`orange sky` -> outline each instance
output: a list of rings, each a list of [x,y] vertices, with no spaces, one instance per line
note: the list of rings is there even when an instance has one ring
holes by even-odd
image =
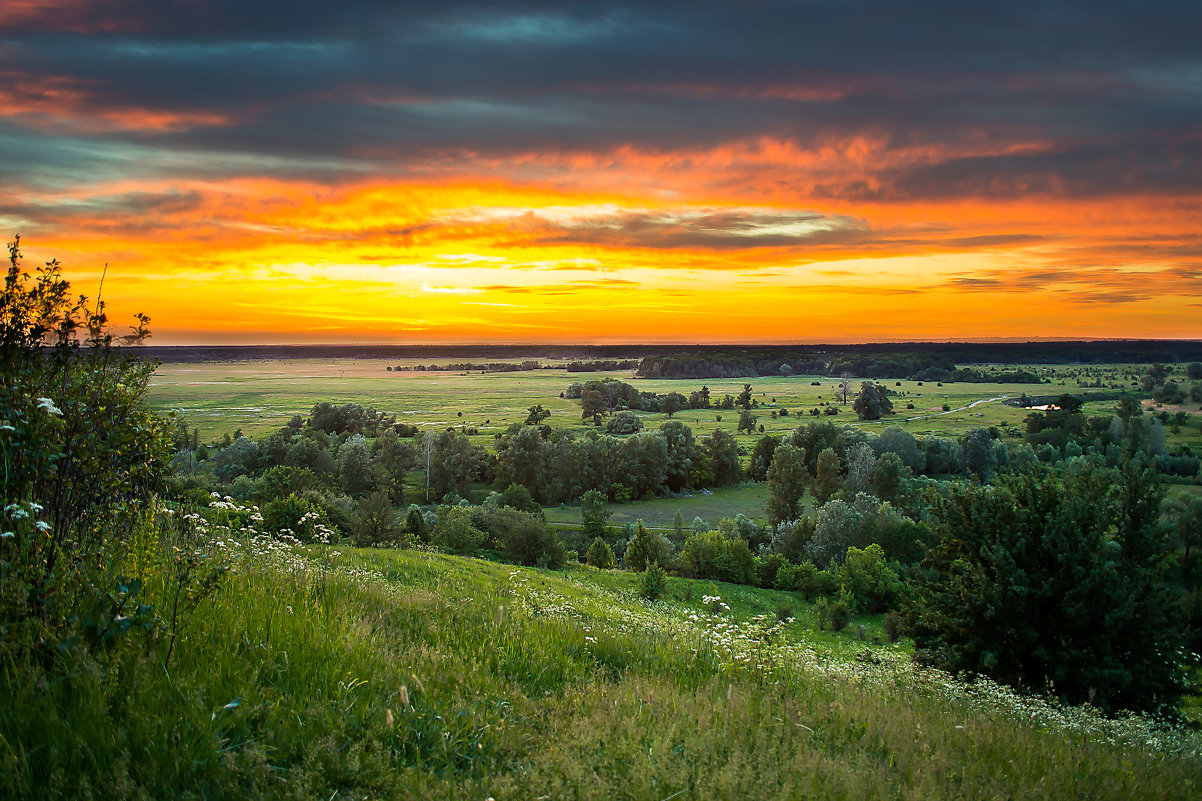
[[[515,72],[512,83],[488,82],[494,69],[515,69],[512,47],[579,48],[579,37],[613,47],[612,27],[577,19],[498,17],[494,27],[457,28],[448,45],[444,20],[427,22],[433,46],[455,47],[477,36],[480,64],[432,86],[365,73],[330,78],[280,65],[299,46],[311,57],[340,52],[316,22],[284,42],[249,44],[255,37],[233,16],[181,42],[186,35],[149,14],[129,19],[90,16],[90,3],[60,2],[57,18],[15,5],[0,28],[14,53],[2,60],[0,155],[8,166],[0,226],[21,236],[29,265],[57,257],[76,290],[94,294],[107,263],[104,295],[112,321],[127,321],[138,310],[151,315],[155,344],[212,342],[854,342],[855,341],[1065,337],[1195,338],[1202,335],[1202,190],[1194,179],[1201,150],[1197,89],[1181,89],[1177,77],[1198,65],[1187,59],[1155,80],[1163,103],[1175,110],[1140,130],[1125,130],[1121,105],[1146,102],[1120,82],[1135,74],[1142,51],[1089,78],[1018,68],[964,78],[966,92],[994,102],[949,95],[960,89],[918,70],[897,80],[886,64],[821,71],[800,62],[779,75],[759,75],[747,50],[736,81],[701,75],[625,75],[621,63],[582,72],[569,87]],[[271,58],[242,82],[252,87],[237,103],[211,90],[239,77],[218,74],[217,50],[227,58]],[[194,83],[162,81],[129,67],[130,60],[186,71]],[[972,74],[972,53],[951,56],[927,70]],[[702,19],[680,35],[727,42]],[[37,59],[38,50],[81,44],[83,55]],[[1050,95],[1076,109],[1071,125],[1059,117]],[[928,118],[907,113],[908,103],[932,109]]]

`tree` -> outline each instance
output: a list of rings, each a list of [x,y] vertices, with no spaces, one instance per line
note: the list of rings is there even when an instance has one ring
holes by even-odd
[[[642,421],[634,412],[628,411],[621,411],[612,417],[606,424],[606,432],[613,435],[625,435],[634,433],[643,430],[643,425]]]
[[[551,416],[551,412],[543,408],[541,404],[529,407],[529,413],[523,425],[532,426],[540,425],[545,420]]]
[[[669,545],[661,535],[650,533],[639,519],[634,537],[628,543],[623,558],[625,569],[637,572],[643,572],[650,565],[666,561],[669,554]]]
[[[744,384],[743,389],[738,396],[735,402],[735,406],[739,407],[745,410],[749,410],[752,405],[752,386],[749,384]]]
[[[767,473],[767,482],[769,496],[765,511],[769,524],[774,526],[782,522],[796,520],[800,515],[801,500],[811,477],[806,467],[806,456],[805,451],[787,442],[775,449],[771,465]]]
[[[586,419],[594,418],[605,415],[609,410],[604,397],[600,390],[596,388],[590,388],[582,393],[582,419]]]
[[[839,386],[839,390],[841,397],[841,402],[844,406],[847,404],[851,385],[853,382],[853,377],[849,372],[845,371],[840,375]]]
[[[399,506],[404,501],[404,481],[407,473],[415,466],[417,459],[417,451],[412,443],[400,439],[392,427],[385,429],[377,441],[378,450],[373,463],[379,483],[387,489],[391,501]]]
[[[465,434],[449,431],[434,435],[429,455],[430,461],[429,476],[431,489],[435,498],[441,498],[451,492],[465,497],[470,494],[472,483],[480,478],[488,459],[482,448],[472,444]]]
[[[745,431],[750,434],[755,432],[756,424],[756,419],[748,409],[743,409],[740,414],[740,419],[737,427],[737,431],[741,432]]]
[[[853,403],[853,408],[861,420],[878,420],[884,415],[893,414],[892,404],[888,397],[888,392],[885,388],[870,382],[863,382],[859,393]]]
[[[101,300],[92,305],[82,296],[74,298],[56,260],[48,263],[33,277],[22,269],[19,236],[8,245],[10,263],[0,296],[0,462],[4,465],[5,532],[0,544],[5,591],[0,599],[0,631],[12,620],[51,624],[54,612],[46,603],[61,587],[63,595],[57,607],[64,615],[70,607],[68,601],[102,548],[130,536],[135,522],[152,508],[154,496],[163,489],[170,458],[170,426],[147,408],[145,398],[155,366],[114,347]],[[139,317],[139,338],[147,337],[146,318]]]
[[[994,441],[988,429],[981,427],[977,427],[970,430],[965,438],[964,447],[965,466],[982,481],[986,481],[991,477],[997,466],[997,456],[994,446]]]
[[[670,418],[678,411],[688,407],[688,399],[679,393],[671,392],[664,396],[660,402],[660,409]]]
[[[607,508],[606,495],[602,491],[593,489],[584,493],[580,501],[581,514],[582,534],[587,540],[605,536],[606,525],[611,514]]]
[[[667,449],[666,475],[665,480],[668,489],[674,492],[681,492],[688,484],[691,469],[697,452],[697,447],[691,429],[686,425],[678,421],[669,421],[660,426],[659,432],[665,442]]]
[[[708,437],[702,440],[702,445],[710,459],[710,463],[714,478],[714,484],[721,486],[738,483],[742,478],[742,467],[740,461],[740,447],[734,437],[724,430],[718,428]]]
[[[849,495],[853,496],[859,493],[872,493],[876,464],[876,458],[872,448],[867,443],[859,443],[849,450],[847,456],[847,473],[846,486]]]
[[[828,447],[819,453],[815,477],[813,485],[813,492],[819,504],[824,503],[828,500],[837,492],[841,485],[840,468],[840,460],[834,449]]]
[[[891,452],[885,452],[877,459],[873,477],[873,493],[883,501],[896,502],[900,494],[903,486],[905,466],[898,454]]]
[[[363,434],[354,434],[343,443],[338,452],[338,469],[340,486],[347,495],[357,498],[367,493],[373,487],[372,460],[369,446]]]
[[[1048,469],[1008,476],[997,486],[954,485],[948,496],[938,498],[933,517],[939,542],[929,551],[919,578],[919,595],[907,614],[908,625],[922,658],[949,670],[982,673],[1014,686],[1051,691],[1072,703],[1090,701],[1104,710],[1131,709],[1156,714],[1173,714],[1185,685],[1179,650],[1180,633],[1171,586],[1167,579],[1170,544],[1158,520],[1158,505],[1163,494],[1155,473],[1142,463],[1129,459],[1118,471],[1078,460],[1062,472]]]
[[[356,546],[373,546],[400,541],[403,531],[403,527],[397,517],[397,510],[391,503],[388,493],[384,491],[376,491],[365,496],[356,503],[352,527]]]
[[[403,533],[416,542],[425,542],[429,541],[429,531],[423,514],[420,507],[415,504],[411,504],[408,510],[403,527]]]
[[[602,537],[599,536],[594,538],[586,553],[586,558],[587,564],[600,569],[610,569],[614,567],[614,556],[612,548]]]

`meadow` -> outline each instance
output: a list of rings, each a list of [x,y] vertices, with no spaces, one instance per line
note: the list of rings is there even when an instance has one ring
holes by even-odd
[[[476,442],[487,445],[511,424],[524,422],[529,407],[539,403],[552,414],[546,422],[554,427],[584,431],[579,401],[559,397],[571,382],[610,377],[631,383],[641,391],[689,393],[707,385],[715,402],[727,393],[736,396],[748,382],[760,407],[753,412],[766,433],[781,434],[814,419],[879,428],[898,425],[916,435],[962,435],[978,425],[1020,429],[1027,411],[994,400],[1028,395],[1057,396],[1064,392],[1112,392],[1116,390],[1081,388],[1082,379],[1105,376],[1109,383],[1118,383],[1124,375],[1142,373],[1144,366],[1118,365],[1084,368],[1059,365],[1031,365],[1022,367],[1048,375],[1054,383],[1038,385],[978,383],[947,383],[886,380],[882,382],[900,395],[893,398],[896,413],[881,422],[860,424],[850,406],[837,404],[837,381],[829,377],[805,376],[693,380],[635,379],[629,371],[602,373],[570,373],[563,369],[483,374],[386,371],[399,360],[296,360],[161,364],[152,380],[147,402],[158,412],[177,411],[210,442],[239,429],[248,436],[263,435],[287,423],[293,415],[306,415],[318,401],[373,406],[422,429],[467,426],[477,428]],[[682,410],[674,416],[691,427],[698,438],[720,427],[733,433],[738,423],[738,410]],[[1197,408],[1187,409],[1194,424],[1184,428],[1168,442],[1202,447]],[[1085,414],[1109,413],[1115,402],[1108,400],[1086,404]],[[663,414],[638,412],[647,426],[657,426],[668,418]],[[829,403],[839,409],[838,415],[812,418],[809,409],[826,409]],[[738,434],[741,444],[751,445],[760,435]]]
[[[235,526],[201,534],[210,556],[232,568],[217,591],[179,625],[174,661],[160,664],[164,643],[130,636],[97,655],[97,663],[47,684],[9,682],[14,691],[0,708],[0,795],[7,797],[339,798],[618,799],[800,798],[861,799],[1193,799],[1202,787],[1202,741],[1196,733],[1160,728],[1137,716],[1108,720],[1088,708],[1065,708],[984,682],[969,684],[911,663],[906,645],[885,642],[879,618],[858,617],[840,634],[815,631],[812,608],[796,594],[680,578],[669,578],[666,598],[652,603],[637,597],[634,574],[577,566],[556,573],[422,551],[288,545]],[[150,602],[171,593],[169,549],[138,562]]]

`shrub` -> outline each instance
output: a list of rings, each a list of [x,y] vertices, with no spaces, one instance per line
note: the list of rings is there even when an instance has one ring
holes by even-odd
[[[488,535],[472,525],[472,511],[469,507],[453,506],[441,506],[438,511],[438,522],[434,528],[432,540],[435,544],[455,553],[467,554],[475,552],[487,542]]]
[[[647,600],[652,601],[658,600],[662,596],[666,583],[666,573],[656,562],[650,562],[639,578],[638,589],[640,596]]]
[[[613,568],[615,563],[613,551],[609,544],[602,538],[598,536],[593,540],[586,553],[586,560],[589,565],[602,569],[608,569]]]
[[[609,419],[606,424],[606,432],[613,435],[625,435],[635,433],[643,429],[643,424],[641,419],[634,413],[630,411],[623,411],[618,413]]]
[[[727,538],[717,531],[710,531],[700,534],[694,534],[687,539],[681,557],[683,562],[694,570],[698,577],[751,585],[756,579],[755,560],[746,541],[739,538]]]
[[[858,611],[874,613],[890,608],[897,603],[902,587],[899,577],[886,563],[884,552],[880,545],[873,543],[863,549],[849,547],[845,558],[836,575],[842,593],[846,593],[850,604]]]

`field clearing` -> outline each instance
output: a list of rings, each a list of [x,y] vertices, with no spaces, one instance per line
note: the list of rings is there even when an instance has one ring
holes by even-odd
[[[356,403],[395,413],[400,421],[431,429],[468,425],[479,429],[479,442],[526,418],[528,406],[540,403],[551,412],[550,425],[584,431],[579,402],[558,397],[571,382],[610,377],[629,382],[643,391],[689,393],[707,385],[715,402],[726,394],[737,395],[748,382],[761,406],[752,412],[767,433],[781,434],[815,419],[858,424],[853,410],[836,402],[837,382],[829,377],[806,376],[692,380],[634,379],[629,370],[605,373],[569,373],[561,368],[509,373],[387,372],[398,360],[305,360],[162,364],[151,382],[150,402],[157,411],[178,410],[209,442],[238,429],[251,436],[267,433],[287,423],[294,414],[306,415],[317,402]],[[993,400],[970,409],[961,408],[985,399],[1033,394],[1052,395],[1078,390],[1075,379],[1065,378],[1064,382],[1044,385],[950,383],[940,387],[931,382],[883,381],[900,396],[893,398],[897,414],[882,422],[860,424],[872,427],[900,425],[918,436],[926,434],[961,434],[976,426],[1019,426],[1027,412]],[[734,431],[739,410],[683,410],[675,415],[701,437],[718,428]],[[828,403],[839,409],[838,415],[814,417],[806,412]],[[669,419],[663,414],[638,413],[652,428]],[[746,444],[756,437],[744,434],[739,437]],[[778,416],[781,408],[790,410],[787,417]],[[943,414],[944,403],[956,411]]]
[[[767,485],[762,483],[751,483],[736,487],[724,487],[713,490],[711,494],[697,494],[682,498],[656,498],[620,504],[607,504],[610,514],[609,525],[620,526],[641,520],[652,529],[668,529],[672,527],[675,513],[678,508],[684,518],[685,528],[689,530],[695,516],[714,527],[721,518],[733,518],[740,513],[751,519],[762,517],[767,497]],[[578,527],[581,521],[580,506],[556,506],[543,509],[549,523]]]

